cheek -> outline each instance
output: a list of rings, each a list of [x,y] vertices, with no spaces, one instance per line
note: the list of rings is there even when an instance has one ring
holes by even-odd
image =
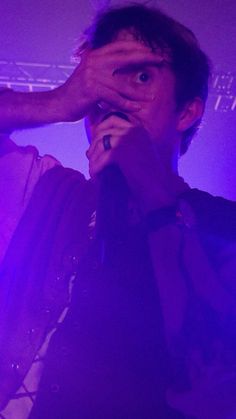
[[[176,118],[174,102],[167,100],[168,101],[162,100],[161,102],[157,102],[150,107],[146,106],[143,107],[142,111],[140,111],[140,119],[142,126],[146,129],[149,134],[151,140],[163,139],[163,141],[173,135],[176,127]]]

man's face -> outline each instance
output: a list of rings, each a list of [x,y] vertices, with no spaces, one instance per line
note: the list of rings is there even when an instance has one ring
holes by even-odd
[[[153,53],[155,60],[159,55],[160,59],[160,64],[148,64],[144,62],[121,67],[116,70],[114,74],[114,80],[121,86],[128,83],[135,91],[139,90],[139,92],[149,93],[154,96],[152,100],[146,101],[140,103],[141,108],[139,111],[126,114],[133,125],[144,127],[147,131],[151,140],[158,149],[166,151],[171,154],[176,153],[176,149],[179,145],[180,138],[180,134],[177,129],[178,119],[179,115],[176,110],[175,91],[175,77],[171,69],[169,57],[158,51]],[[86,125],[88,134],[91,141],[93,141],[93,136],[98,125],[108,113],[120,110],[107,106],[102,107],[95,106],[86,119]],[[131,31],[124,30],[119,33],[116,39],[118,41],[130,40],[135,41],[134,37]],[[142,44],[145,49],[150,53],[150,49]]]

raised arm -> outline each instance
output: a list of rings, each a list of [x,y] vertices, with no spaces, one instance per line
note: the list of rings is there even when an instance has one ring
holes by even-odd
[[[35,92],[29,93],[14,91],[10,89],[7,89],[0,92],[0,132],[10,132],[18,129],[29,128],[51,123],[62,121],[62,109],[61,109],[59,96],[57,93],[57,89],[51,91],[41,92]]]
[[[138,47],[136,42],[124,42],[120,41],[105,46],[96,50],[85,51],[82,55],[80,63],[73,73],[65,83],[54,90],[43,92],[31,92],[27,93],[13,91],[9,89],[2,91],[0,95],[0,131],[12,131],[18,129],[29,128],[51,123],[64,122],[71,122],[82,119],[90,111],[91,107],[100,102],[104,102],[121,110],[129,112],[134,112],[140,109],[139,101],[147,100],[151,98],[145,94],[141,94],[129,85],[125,86],[117,83],[117,79],[113,76],[117,68],[147,59],[147,55],[142,48]],[[153,59],[150,54],[150,59]]]

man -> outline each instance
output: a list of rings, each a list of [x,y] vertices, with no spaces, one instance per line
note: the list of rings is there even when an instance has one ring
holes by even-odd
[[[235,232],[235,204],[190,188],[177,173],[178,156],[184,153],[201,120],[207,95],[209,64],[191,31],[157,10],[139,4],[109,10],[98,17],[95,23],[86,33],[86,40],[79,50],[80,64],[64,85],[51,92],[29,94],[5,91],[0,96],[1,115],[0,124],[3,132],[61,121],[73,121],[85,117],[90,145],[87,154],[92,181],[86,182],[79,173],[63,168],[52,158],[39,159],[34,149],[18,149],[4,137],[2,142],[3,189],[12,182],[14,186],[8,206],[3,201],[3,219],[8,220],[3,239],[1,278],[1,404],[3,417],[60,418],[232,418],[236,416],[235,389]]]

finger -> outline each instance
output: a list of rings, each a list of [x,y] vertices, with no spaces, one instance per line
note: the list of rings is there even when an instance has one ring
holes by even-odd
[[[111,115],[101,122],[96,128],[94,132],[95,136],[102,133],[102,131],[104,131],[111,130],[110,134],[112,135],[117,133],[117,134],[125,130],[132,128],[134,124],[120,117],[115,115]]]
[[[115,130],[103,130],[102,132],[98,133],[98,134],[93,140],[89,148],[86,153],[86,155],[89,159],[95,156],[97,157],[99,155],[104,152],[108,152],[104,148],[103,137],[108,134],[110,138],[110,143],[112,150],[116,147],[118,140],[122,135],[123,131]]]
[[[111,106],[113,106],[119,110],[126,112],[131,112],[140,111],[142,107],[141,108],[141,104],[135,101],[122,96],[117,92],[116,91],[101,85],[97,87],[97,100],[95,101],[103,101],[107,103]]]
[[[100,78],[97,82],[100,86],[97,85],[95,88],[100,94],[106,94],[106,90],[105,89],[111,93],[109,94],[120,95],[122,98],[134,101],[147,102],[154,100],[155,96],[153,92],[148,92],[144,90],[140,90],[136,87],[132,86],[128,83],[124,83],[122,80],[122,82],[117,79],[116,79],[111,75],[109,80],[109,77]]]
[[[166,61],[165,57],[160,56],[148,51],[144,52],[145,51],[135,51],[135,52],[128,54],[120,54],[116,56],[113,58],[112,56],[107,59],[107,65],[108,63],[114,67],[114,70],[118,68],[122,68],[125,66],[158,66],[165,61]]]
[[[90,156],[94,151],[98,142],[99,144],[101,141],[103,152],[104,150],[103,138],[108,135],[110,139],[110,143],[111,147],[115,145],[113,144],[115,136],[116,137],[122,137],[120,136],[124,135],[124,131],[122,131],[116,130],[112,133],[110,129],[106,129],[108,130],[103,130],[97,133],[97,135],[93,137],[89,148],[87,151],[87,157],[89,158]]]
[[[89,160],[90,164],[92,164],[96,163],[96,161],[100,159],[103,154],[111,153],[112,151],[112,160],[113,162],[117,162],[117,151],[121,144],[124,137],[123,131],[121,134],[117,135],[111,135],[110,137],[110,141],[111,149],[109,150],[105,150],[104,147],[103,139],[104,135],[108,135],[110,134],[105,134],[100,137],[96,138],[95,140],[90,146],[86,153],[86,155]]]
[[[113,155],[112,150],[109,150],[105,152],[100,154],[98,157],[90,159],[89,164],[89,173],[92,178],[99,174],[104,168],[113,163]]]
[[[89,150],[93,151],[95,144],[106,136],[110,136],[112,139],[118,137],[122,137],[128,134],[129,131],[136,126],[137,126],[138,128],[139,124],[134,125],[134,124],[124,120],[116,116],[112,116],[107,119],[99,124],[94,130],[91,134],[91,144]]]
[[[150,63],[157,64],[161,63],[164,59],[168,59],[167,53],[163,53],[160,49],[154,52],[148,47],[139,43],[135,42],[119,42],[117,43],[113,43],[99,49],[86,51],[81,57],[80,63],[77,67],[84,66],[94,68],[99,71],[110,70],[115,70],[117,67],[130,64],[137,64]]]
[[[92,162],[94,161],[105,151],[104,148],[103,140],[100,137],[100,139],[95,142],[95,141],[92,143],[86,153],[86,155],[90,162]]]
[[[124,54],[128,54],[141,51],[152,51],[153,54],[157,54],[162,57],[163,53],[161,49],[161,48],[156,47],[154,53],[151,47],[150,47],[143,43],[137,40],[125,40],[123,41],[115,41],[109,44],[108,44],[96,49],[90,50],[94,56],[107,55],[123,53]]]
[[[96,58],[97,63],[101,69],[105,67],[108,69],[114,68],[115,69],[118,67],[122,67],[125,65],[156,65],[160,65],[164,61],[171,61],[167,54],[161,54],[152,52],[149,48],[144,48],[142,49],[135,49],[128,51],[116,52],[112,52],[108,55],[102,55]]]
[[[90,145],[89,149],[87,150],[86,155],[89,160],[92,159],[97,158],[97,156],[104,152],[103,136],[106,135],[111,135],[108,133],[93,139],[93,140]]]

